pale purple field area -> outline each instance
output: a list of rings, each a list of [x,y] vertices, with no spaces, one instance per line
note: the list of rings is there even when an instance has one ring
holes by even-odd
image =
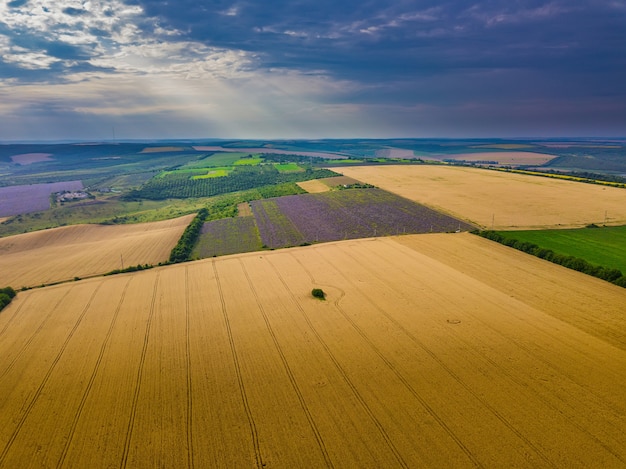
[[[251,203],[263,244],[271,249],[308,243],[326,242],[339,240],[416,233],[462,231],[474,229],[471,225],[380,189],[352,189],[333,192],[288,196],[274,199],[258,200]]]
[[[0,217],[4,217],[45,210],[50,207],[50,195],[55,192],[83,190],[83,185],[81,181],[67,181],[63,182],[28,185],[12,186],[0,188]]]

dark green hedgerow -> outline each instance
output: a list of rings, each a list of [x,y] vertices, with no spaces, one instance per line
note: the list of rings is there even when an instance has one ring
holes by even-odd
[[[14,297],[15,297],[16,293],[14,289],[10,287],[6,287],[4,288],[0,288],[0,311],[10,303]]]
[[[209,214],[207,209],[203,207],[192,221],[187,227],[183,233],[176,246],[172,250],[170,254],[169,262],[174,263],[183,262],[189,260],[193,249],[198,239],[203,225]]]
[[[610,282],[616,285],[626,288],[626,278],[621,271],[617,269],[594,265],[583,259],[572,256],[560,254],[532,243],[520,241],[512,238],[508,238],[494,231],[488,230],[484,231],[474,231],[473,233],[499,243],[533,255],[568,268],[579,271]]]

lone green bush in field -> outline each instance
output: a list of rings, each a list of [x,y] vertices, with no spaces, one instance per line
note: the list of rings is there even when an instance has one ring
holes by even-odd
[[[14,297],[15,297],[16,293],[14,289],[10,287],[0,288],[0,310],[1,310],[11,302]]]
[[[323,290],[318,288],[314,288],[311,293],[313,297],[318,298],[324,300],[325,298],[325,294]]]

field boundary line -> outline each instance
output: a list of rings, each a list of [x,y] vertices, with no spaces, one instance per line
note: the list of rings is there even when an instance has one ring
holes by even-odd
[[[260,468],[264,467],[258,436],[257,429],[247,396],[239,361],[235,346],[233,334],[227,312],[226,305],[221,284],[217,270],[215,259],[212,259],[212,265],[220,299],[222,312],[225,323],[234,364],[240,393],[249,425],[254,449],[256,466]]]
[[[185,324],[186,346],[186,364],[187,368],[186,372],[187,396],[187,423],[187,442],[188,468],[194,468],[193,438],[193,404],[192,381],[191,353],[190,334],[190,305],[189,282],[189,277],[188,264],[185,267]]]
[[[57,468],[62,467],[74,437],[75,431],[83,411],[85,405],[98,372],[106,350],[124,300],[130,283],[131,283],[133,277],[129,277],[124,287],[119,301],[108,329],[103,342],[95,365],[82,397],[76,413],[75,413],[71,428],[61,455],[57,464]]]
[[[15,319],[18,315],[22,308],[28,301],[31,297],[32,296],[28,296],[25,300],[20,303],[20,304],[7,321],[5,325],[0,332],[0,339],[6,332],[6,331],[10,325]],[[5,308],[5,312],[6,314],[6,310]]]
[[[143,375],[143,371],[145,360],[154,313],[161,272],[157,271],[154,284],[150,308],[146,326],[146,331],[144,335],[144,341],[141,354],[135,382],[135,391],[133,397],[131,409],[123,451],[120,467],[125,468],[127,465],[135,419]]]
[[[62,302],[70,293],[70,289],[68,289],[65,294],[61,296],[55,305],[45,317],[38,327],[33,333],[30,337],[23,345],[16,355],[4,371],[0,373],[0,379],[2,379],[13,367],[26,348],[30,345],[38,333],[43,329],[45,325],[52,316],[54,311],[57,309]]]
[[[353,394],[381,435],[394,455],[398,463],[403,467],[407,469],[410,467],[405,461],[382,424],[376,417],[356,388],[341,365],[319,333],[314,327],[306,313],[289,287],[280,272],[272,262],[269,257],[265,257],[274,271],[295,305],[314,335],[329,357],[337,370],[351,390]],[[341,290],[343,297],[346,293]]]
[[[303,411],[310,425],[328,467],[333,468],[334,466],[317,425],[308,407],[289,364],[276,335],[270,323],[269,319],[247,270],[241,258],[237,258],[241,267],[263,318],[269,333],[272,338],[275,347],[280,357],[291,384],[297,396]]]
[[[0,455],[0,465],[1,467],[11,447],[21,430],[32,409],[40,396],[52,373],[56,367],[75,332],[79,326],[90,307],[92,302],[104,282],[99,282],[98,286],[94,289],[89,299],[75,323],[67,336],[39,386],[35,392],[30,402],[26,407],[8,442]],[[60,300],[55,307],[60,303]],[[67,294],[62,297],[65,298]]]

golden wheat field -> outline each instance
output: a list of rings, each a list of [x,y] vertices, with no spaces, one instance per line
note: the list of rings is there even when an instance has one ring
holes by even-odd
[[[0,315],[0,467],[178,468],[193,467],[253,468],[576,467],[616,468],[626,466],[626,349],[625,290],[465,233],[345,241],[292,249],[236,255],[21,292]],[[315,286],[328,293],[325,302],[310,296]]]
[[[342,167],[334,169],[346,175],[447,213],[484,228],[492,229],[527,229],[581,227],[591,223],[615,225],[626,225],[626,190],[612,187],[475,168],[452,166],[424,166],[413,166]]]
[[[320,193],[327,192],[331,190],[330,186],[329,186],[318,179],[314,179],[309,181],[297,182],[296,184],[305,191],[309,193]]]
[[[175,219],[158,222],[129,225],[75,225],[0,238],[0,268],[2,284],[19,288],[23,286],[33,286],[104,273],[116,269],[141,264],[155,264],[167,260],[170,252],[193,217],[193,214]]]

